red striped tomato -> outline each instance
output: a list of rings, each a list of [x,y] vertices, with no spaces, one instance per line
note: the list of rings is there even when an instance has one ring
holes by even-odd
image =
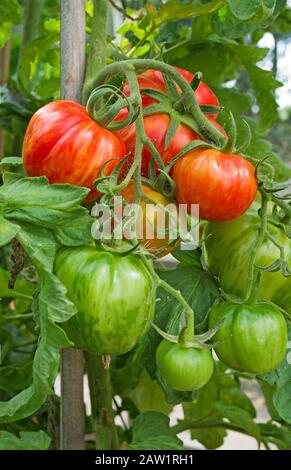
[[[92,185],[99,176],[103,165],[108,162],[105,168],[105,175],[109,174],[125,154],[125,147],[123,142],[114,134],[96,123],[87,113],[85,107],[77,103],[59,100],[48,104],[41,108],[33,115],[26,132],[23,145],[23,159],[25,170],[29,176],[46,176],[50,183],[66,183],[89,188],[91,191],[87,197],[87,202],[95,199],[99,195]]]
[[[255,175],[255,168],[246,160],[242,156],[233,154],[227,154],[214,149],[200,149],[188,153],[176,162],[173,169],[173,178],[176,184],[177,189],[177,193],[176,197],[179,203],[183,203],[188,204],[189,208],[193,204],[199,204],[200,217],[206,220],[218,222],[222,222],[234,219],[243,214],[251,204],[255,198],[257,189],[257,185]]]

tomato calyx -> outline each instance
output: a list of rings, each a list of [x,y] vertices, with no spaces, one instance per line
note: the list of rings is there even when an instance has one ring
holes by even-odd
[[[211,328],[205,333],[196,335],[192,333],[189,334],[189,331],[187,326],[181,329],[179,335],[173,335],[162,330],[156,324],[152,322],[152,326],[163,338],[172,343],[178,344],[184,348],[208,349],[210,350],[216,347],[217,343],[212,344],[208,342],[217,332],[221,326],[224,320],[220,320],[215,326]]]

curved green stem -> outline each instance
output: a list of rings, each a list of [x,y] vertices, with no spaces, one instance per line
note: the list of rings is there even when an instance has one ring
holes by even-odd
[[[171,428],[176,434],[178,434],[187,430],[196,429],[203,429],[222,428],[228,430],[235,431],[247,435],[251,435],[244,428],[232,423],[220,420],[206,420],[201,422],[197,421],[192,422],[190,421],[183,421],[177,424]],[[260,429],[261,435],[267,437],[273,437],[270,434],[262,429]]]
[[[25,314],[9,315],[5,315],[1,317],[0,322],[9,323],[13,321],[20,320],[24,320],[33,318],[34,314],[32,313],[29,313]]]
[[[193,309],[189,305],[181,293],[181,291],[177,290],[165,281],[160,278],[156,272],[151,262],[147,259],[145,255],[140,255],[144,262],[149,272],[153,278],[156,283],[157,287],[161,287],[162,288],[178,301],[178,302],[184,309],[186,315],[187,321],[186,334],[184,335],[184,339],[192,342],[194,337],[195,325],[195,315]]]

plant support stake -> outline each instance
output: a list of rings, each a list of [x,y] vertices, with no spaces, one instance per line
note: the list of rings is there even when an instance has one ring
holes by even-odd
[[[86,26],[85,23],[85,0],[61,0],[61,98],[67,100],[81,102],[82,90],[84,77],[85,65]],[[80,450],[84,449],[84,418],[83,395],[83,354],[81,350],[67,349],[62,350],[61,371],[61,448],[64,450]]]

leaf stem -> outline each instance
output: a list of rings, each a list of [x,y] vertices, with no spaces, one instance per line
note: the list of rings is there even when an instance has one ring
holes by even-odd
[[[33,313],[28,313],[26,314],[10,315],[6,315],[1,318],[0,321],[1,322],[8,323],[12,321],[19,320],[25,320],[31,318],[33,318]]]

